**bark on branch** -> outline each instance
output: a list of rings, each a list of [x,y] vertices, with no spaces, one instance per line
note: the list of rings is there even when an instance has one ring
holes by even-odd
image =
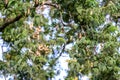
[[[15,22],[21,19],[22,17],[22,15],[20,14],[14,18],[7,21],[0,27],[0,31],[3,31],[6,27]]]
[[[4,24],[0,26],[0,32],[2,32],[6,27],[15,22],[20,20],[23,16],[23,14],[20,14],[14,18],[7,21],[3,23]],[[49,3],[45,2],[44,4],[40,4],[43,6],[44,5],[52,6],[56,8],[58,8],[58,5],[57,4],[53,4],[48,2]],[[40,5],[38,1],[39,0],[35,0],[35,3],[34,8],[38,7]]]
[[[59,9],[59,6],[57,4],[49,3],[45,3],[42,5],[46,5],[51,6],[55,8]]]

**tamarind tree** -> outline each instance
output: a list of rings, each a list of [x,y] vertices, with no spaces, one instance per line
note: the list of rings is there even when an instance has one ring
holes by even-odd
[[[3,60],[0,61],[0,68],[1,72],[4,76],[11,75],[13,76],[15,80],[46,80],[50,79],[55,76],[53,66],[57,65],[56,61],[64,52],[70,55],[70,60],[66,60],[69,66],[68,74],[65,80],[79,80],[80,74],[89,76],[90,80],[119,80],[120,78],[120,40],[120,0],[0,0],[0,13],[1,11],[0,20],[0,32],[2,32],[1,36],[4,41],[6,45],[9,45],[9,50],[3,53]],[[71,44],[73,45],[70,49],[66,49],[66,45]],[[54,55],[57,54],[60,56],[50,58],[49,55]],[[47,64],[47,69],[42,68]],[[57,50],[57,53],[53,50]]]

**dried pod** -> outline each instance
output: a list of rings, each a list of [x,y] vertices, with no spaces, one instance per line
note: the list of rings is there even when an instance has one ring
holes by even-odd
[[[78,33],[78,38],[81,39],[82,38],[82,34],[80,33]]]
[[[36,32],[41,32],[41,28],[37,27],[36,30]]]
[[[35,54],[38,56],[40,56],[42,54],[38,51],[37,50]]]

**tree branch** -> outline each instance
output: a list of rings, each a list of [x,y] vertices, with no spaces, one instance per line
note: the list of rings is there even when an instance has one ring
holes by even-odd
[[[45,2],[47,3],[42,4],[45,5],[51,6],[58,9],[59,9],[59,6],[57,4],[49,3]]]
[[[0,32],[2,32],[6,27],[15,22],[20,20],[23,16],[22,12],[21,14],[20,14],[14,18],[9,20],[5,22],[4,23],[0,28]],[[35,0],[35,4],[34,7],[37,8],[35,7],[39,6],[39,4],[38,0]],[[9,0],[5,0],[7,1]],[[7,3],[7,2],[6,1],[6,3]]]
[[[65,49],[66,44],[65,42],[62,46],[62,49],[56,54],[60,54],[55,58],[53,60],[53,64],[57,63],[56,62],[61,56]],[[53,49],[53,54],[55,54],[54,51]]]
[[[6,27],[15,22],[21,19],[22,17],[22,15],[20,14],[14,18],[7,21],[0,27],[0,31],[3,31]]]
[[[20,14],[14,18],[4,22],[2,26],[0,26],[0,32],[2,32],[6,27],[15,22],[20,20],[23,16],[23,14]],[[53,4],[48,2],[43,3],[45,4],[41,4],[42,6],[45,5],[52,6],[56,8],[59,8],[57,4]],[[35,3],[34,8],[38,7],[40,5],[38,0],[35,0]]]
[[[57,53],[60,55],[57,57],[60,57],[64,51],[65,49],[66,43],[64,43],[62,47],[62,48],[61,52]]]

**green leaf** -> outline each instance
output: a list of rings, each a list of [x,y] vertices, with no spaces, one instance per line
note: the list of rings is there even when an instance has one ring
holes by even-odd
[[[117,26],[111,26],[107,28],[107,32],[113,32],[118,31],[118,30]]]
[[[8,2],[8,7],[14,6],[15,4],[19,4],[15,2],[17,1],[13,0],[8,1],[9,3]]]
[[[59,44],[61,44],[65,43],[65,39],[61,37],[57,38],[56,42]]]

